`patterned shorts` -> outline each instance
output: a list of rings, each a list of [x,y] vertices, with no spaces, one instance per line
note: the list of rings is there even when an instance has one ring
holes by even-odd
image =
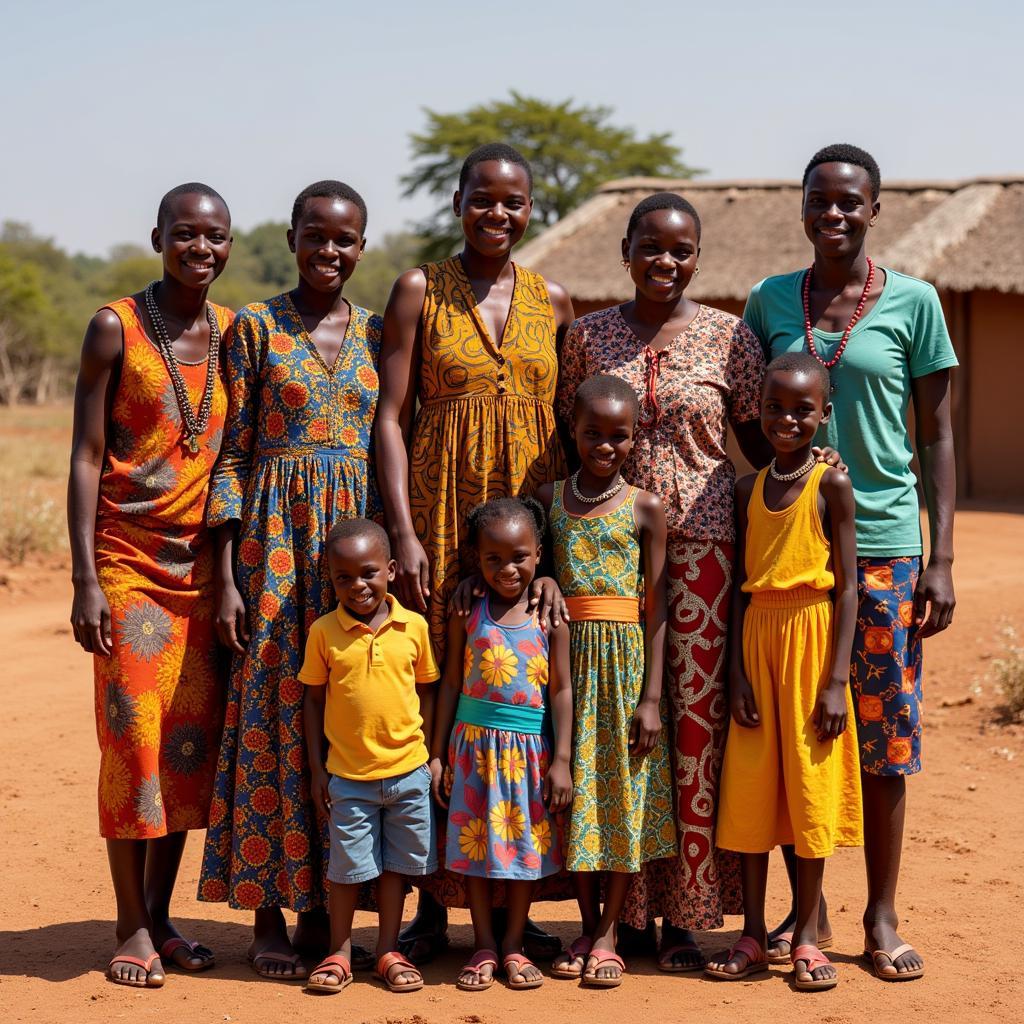
[[[856,711],[861,767],[867,774],[888,776],[917,774],[921,769],[922,646],[913,627],[913,600],[921,563],[920,555],[894,558],[858,558],[858,615],[852,655],[851,678]]]

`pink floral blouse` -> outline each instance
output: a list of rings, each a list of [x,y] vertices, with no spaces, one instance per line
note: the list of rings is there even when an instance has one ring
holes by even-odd
[[[742,423],[759,418],[759,397],[765,364],[760,342],[746,324],[732,314],[702,305],[693,321],[658,354],[640,341],[625,321],[618,306],[578,318],[566,335],[560,362],[558,409],[569,423],[576,391],[584,380],[595,373],[610,373],[625,379],[637,392],[642,409],[636,444],[623,470],[628,481],[658,495],[665,505],[670,536],[695,540],[734,542],[733,493],[736,471],[726,453],[727,422]]]

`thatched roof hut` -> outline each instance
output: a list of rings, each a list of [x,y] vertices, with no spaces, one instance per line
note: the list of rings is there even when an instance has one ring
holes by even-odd
[[[1024,500],[1024,429],[1006,430],[999,411],[1020,406],[1017,382],[1024,379],[1024,243],[1024,175],[956,181],[884,181],[880,216],[871,236],[871,252],[879,263],[933,282],[941,294],[962,368],[954,375],[954,413],[958,454],[958,488],[962,496]],[[519,250],[517,260],[566,286],[579,315],[632,298],[633,285],[621,265],[620,243],[630,212],[639,200],[656,191],[676,191],[693,202],[703,221],[701,271],[688,288],[690,297],[739,314],[752,285],[765,276],[788,272],[807,264],[812,254],[800,220],[801,186],[793,181],[699,181],[657,178],[630,178],[605,183],[591,199]]]

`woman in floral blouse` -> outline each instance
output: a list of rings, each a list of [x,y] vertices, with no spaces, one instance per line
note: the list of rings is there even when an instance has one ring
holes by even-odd
[[[691,931],[721,927],[724,912],[739,912],[740,887],[735,855],[715,851],[713,834],[719,772],[729,712],[725,695],[726,633],[734,551],[733,490],[735,473],[726,451],[727,424],[731,423],[744,454],[758,466],[768,462],[759,425],[759,396],[765,361],[757,338],[739,318],[685,298],[685,289],[698,269],[701,224],[695,209],[677,194],[659,193],[644,200],[633,210],[622,245],[622,261],[636,285],[634,300],[578,319],[569,331],[562,352],[558,411],[569,421],[577,386],[594,373],[612,373],[628,381],[641,397],[642,413],[635,446],[623,470],[627,480],[662,497],[668,518],[669,611],[666,691],[671,715],[679,857],[649,862],[633,884],[624,914],[624,924],[642,928],[660,914],[664,925],[658,966],[667,971],[700,970],[704,963]]]

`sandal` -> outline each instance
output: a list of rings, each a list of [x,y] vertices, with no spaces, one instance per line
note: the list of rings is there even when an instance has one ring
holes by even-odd
[[[622,976],[625,972],[625,965],[623,959],[615,952],[604,950],[594,950],[588,958],[585,970],[581,978],[581,984],[588,987],[611,988],[620,986],[622,982]],[[606,963],[618,966],[620,973],[615,977],[597,977],[596,970]]]
[[[524,966],[536,967],[529,958],[519,952],[511,952],[504,955],[502,965],[509,988],[516,990],[536,989],[543,985],[544,978],[540,977],[532,980],[513,981],[512,975],[521,974]]]
[[[115,955],[108,964],[107,971],[107,977],[112,983],[138,988],[146,987],[153,988],[159,988],[163,986],[165,980],[152,981],[150,976],[154,962],[160,959],[159,953],[154,952],[144,960],[130,955]],[[146,977],[142,984],[114,976],[111,969],[117,964],[127,964],[140,967],[146,972]]]
[[[740,937],[730,950],[726,953],[722,967],[714,967],[710,963],[704,967],[704,975],[721,980],[730,981],[742,980],[752,974],[767,970],[769,965],[764,947],[754,939],[745,935]],[[736,957],[738,954],[747,958],[747,963],[739,970],[735,972],[724,971],[724,964]]]
[[[692,942],[675,943],[659,952],[657,959],[657,966],[659,970],[669,973],[695,972],[704,970],[705,964],[702,952],[698,946]],[[697,955],[700,961],[689,964],[677,964],[673,963],[674,958],[678,953],[691,952]]]
[[[179,937],[172,937],[161,945],[159,953],[161,960],[182,970],[193,973],[200,972],[216,965],[215,957],[213,952],[196,941],[192,941]],[[175,958],[174,954],[184,949],[187,953],[184,963]],[[198,965],[192,965],[188,961],[197,958],[203,961]]]
[[[416,966],[398,952],[389,952],[380,957],[374,969],[374,978],[381,982],[392,992],[410,992],[422,990],[424,983],[422,975]],[[398,973],[408,972],[418,974],[418,980],[403,984],[395,982],[391,979],[390,972],[395,967],[402,968]]]
[[[456,981],[456,988],[465,991],[483,991],[493,986],[495,980],[494,973],[498,967],[496,951],[485,949],[476,951],[469,962],[462,967],[460,974],[472,974],[478,979],[478,983],[465,983],[460,979]],[[481,968],[489,965],[492,969],[491,977],[483,977]]]
[[[571,943],[562,955],[568,958],[561,964],[553,964],[550,971],[552,977],[578,981],[582,978],[586,965],[586,961],[593,946],[593,940],[588,936],[581,935]],[[569,969],[577,960],[581,960],[580,971]]]
[[[793,931],[789,930],[777,934],[774,939],[770,939],[767,954],[768,963],[774,965],[785,965],[791,962]],[[820,950],[830,949],[833,945],[833,936],[829,935],[818,940],[816,947]],[[773,947],[780,942],[786,943],[789,948],[785,953],[773,952]]]
[[[334,954],[323,959],[313,971],[310,978],[304,987],[304,991],[330,994],[336,994],[353,982],[352,967],[349,959],[340,954]],[[313,981],[312,977],[318,974],[326,974],[339,979],[336,984],[325,981]]]
[[[792,962],[794,966],[793,977],[794,986],[799,990],[808,991],[828,990],[836,987],[839,981],[838,977],[817,979],[812,978],[807,981],[801,981],[798,975],[803,973],[812,974],[814,970],[822,966],[831,964],[830,960],[820,950],[817,946],[810,944],[805,944],[796,947],[792,953]],[[798,971],[795,965],[799,962],[805,962],[807,966],[803,971]]]
[[[910,980],[922,977],[924,973],[924,966],[909,971],[899,972],[895,965],[895,960],[915,948],[910,944],[903,944],[890,952],[880,949],[872,951],[865,949],[864,956],[870,960],[875,974],[880,980],[891,982]],[[886,968],[893,968],[895,973],[889,973]]]
[[[259,977],[271,980],[289,981],[304,980],[309,975],[298,953],[286,954],[269,951],[255,954],[250,950],[247,954],[247,958],[254,971]],[[260,969],[260,962],[290,964],[294,971],[290,974],[272,974]]]

